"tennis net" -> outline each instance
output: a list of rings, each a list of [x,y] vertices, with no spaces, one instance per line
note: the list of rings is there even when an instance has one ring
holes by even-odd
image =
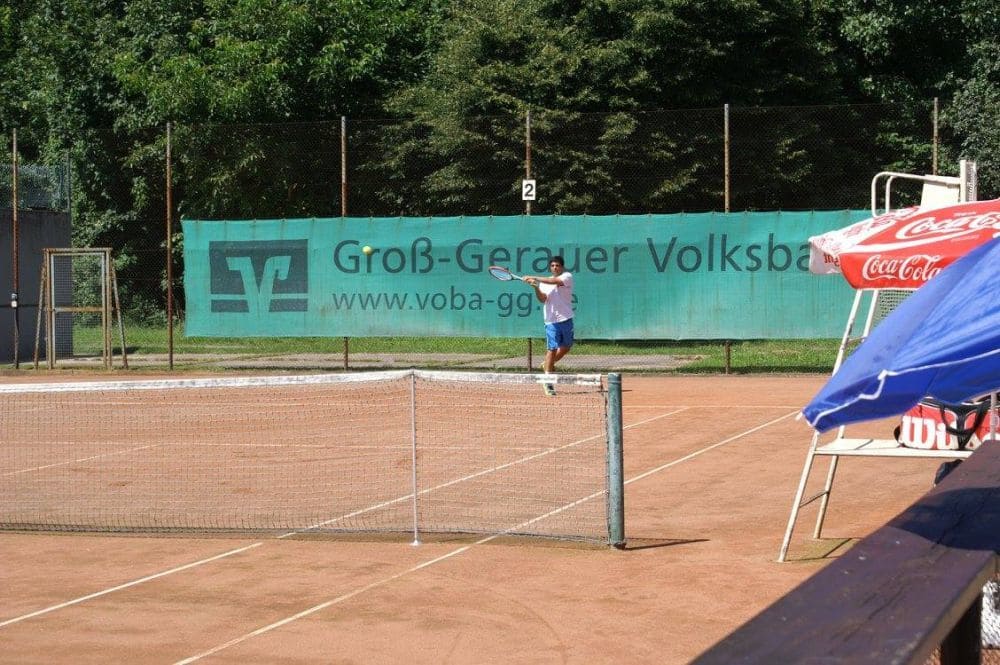
[[[544,396],[541,375],[407,370],[371,373],[0,385],[0,528],[21,530],[148,531],[271,531],[504,533],[613,542],[622,542],[620,379],[615,375],[556,375],[556,397]]]

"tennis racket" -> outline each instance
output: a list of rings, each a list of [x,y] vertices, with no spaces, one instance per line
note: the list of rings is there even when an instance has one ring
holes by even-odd
[[[513,273],[507,269],[499,266],[490,266],[488,269],[489,273],[495,278],[502,281],[520,280],[523,281],[523,277]]]

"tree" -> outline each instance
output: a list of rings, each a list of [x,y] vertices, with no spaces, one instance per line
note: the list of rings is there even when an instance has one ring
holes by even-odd
[[[16,128],[21,111],[21,92],[18,85],[18,78],[16,74],[15,57],[19,40],[18,22],[13,4],[0,6],[0,131],[7,135],[10,129]]]
[[[964,10],[962,2],[944,3],[933,0],[837,0],[832,6],[842,17],[837,28],[843,40],[841,45],[849,54],[852,73],[861,92],[872,98],[884,101],[922,101],[938,96],[948,96],[953,87],[953,73],[966,69],[968,53],[962,19]]]
[[[121,42],[112,68],[137,119],[146,123],[185,122],[253,123],[324,120],[339,116],[380,113],[383,97],[402,82],[412,82],[420,73],[422,56],[433,33],[437,10],[434,0],[416,2],[360,0],[333,3],[322,0],[136,0],[128,4],[123,27],[127,38]]]
[[[970,39],[969,53],[972,64],[967,76],[956,79],[957,90],[944,118],[955,136],[954,143],[958,156],[972,158],[978,162],[980,173],[980,198],[994,198],[1000,196],[1000,9],[994,1],[968,0],[964,3],[963,26]]]
[[[597,0],[570,2],[551,0],[466,0],[455,4],[426,77],[394,98],[393,109],[413,112],[414,120],[386,142],[385,182],[421,183],[406,190],[386,189],[383,199],[390,204],[405,200],[425,214],[510,212],[523,172],[524,117],[530,109],[533,118],[534,168],[545,181],[539,209],[549,212],[634,212],[670,209],[705,209],[721,202],[722,176],[709,179],[705,173],[722,173],[721,106],[725,103],[749,105],[844,101],[809,4],[795,1],[709,3],[697,0]],[[682,114],[660,114],[652,123],[646,112],[665,108],[701,109]],[[783,178],[780,167],[769,170],[763,177]],[[505,176],[499,191],[492,183]]]
[[[826,3],[827,16],[837,39],[846,77],[854,80],[860,95],[879,101],[900,103],[903,110],[893,123],[882,132],[881,139],[896,155],[886,168],[903,171],[930,172],[932,141],[919,139],[930,115],[930,99],[939,98],[945,108],[954,96],[962,96],[961,87],[968,78],[982,48],[976,44],[989,37],[991,24],[995,36],[997,10],[994,3],[987,0],[966,0],[944,3],[933,0],[832,0]],[[941,153],[950,163],[941,169],[957,173],[956,161],[963,139],[950,135]]]
[[[331,3],[320,0],[38,0],[20,3],[16,22],[0,14],[0,55],[6,55],[15,41],[14,64],[0,71],[24,70],[32,78],[20,87],[30,92],[23,115],[32,123],[24,146],[32,146],[40,157],[62,160],[68,151],[74,171],[74,244],[113,247],[127,310],[154,311],[163,294],[165,123],[183,123],[177,130],[175,153],[179,209],[190,215],[286,216],[330,211],[327,198],[318,202],[308,189],[290,194],[317,159],[329,161],[333,155],[319,153],[313,143],[300,142],[309,159],[291,145],[236,128],[224,133],[216,123],[267,123],[324,119],[347,113],[377,113],[390,90],[419,76],[423,54],[436,26],[437,0],[415,2],[358,0]],[[205,146],[193,138],[192,123],[203,123],[200,139],[221,138],[229,143],[228,150],[192,152]],[[11,23],[21,27],[21,34],[9,36]]]

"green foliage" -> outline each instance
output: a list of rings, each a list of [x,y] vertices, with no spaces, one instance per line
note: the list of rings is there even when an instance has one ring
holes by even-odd
[[[128,100],[136,121],[158,125],[168,121],[246,123],[297,121],[378,113],[385,95],[402,82],[413,80],[420,72],[422,57],[437,19],[433,2],[380,2],[365,0],[332,3],[321,0],[174,0],[138,0],[128,4],[122,27],[131,37],[120,44],[111,69]]]
[[[968,84],[956,95],[949,113],[950,123],[956,133],[964,137],[961,143],[961,154],[977,159],[980,171],[980,198],[994,198],[1000,196],[1000,65],[1000,44],[983,44],[975,50],[981,54]]]
[[[166,259],[163,237],[165,128],[166,122],[273,122],[379,112],[384,98],[397,86],[417,79],[440,13],[434,0],[416,2],[357,0],[333,3],[316,0],[149,0],[36,0],[0,10],[0,84],[15,91],[0,97],[0,109],[23,96],[22,113],[2,116],[26,119],[21,135],[24,157],[41,161],[63,161],[67,152],[73,165],[74,243],[80,246],[114,247],[124,305],[127,310],[163,309]],[[312,150],[313,160],[302,160],[303,152],[282,150],[281,137],[255,140],[237,136],[220,150],[210,141],[219,134],[209,126],[198,134],[179,132],[184,155],[176,206],[182,213],[240,216],[334,214],[330,199],[294,190],[327,176],[319,167],[337,153]]]
[[[834,4],[843,16],[840,30],[852,50],[856,70],[862,90],[876,99],[912,102],[949,94],[949,75],[955,71],[963,69],[967,53],[966,35],[962,23],[963,6],[961,2],[940,2],[935,0],[842,0]]]
[[[531,110],[532,174],[543,184],[536,210],[551,213],[628,213],[706,209],[706,201],[722,201],[721,106],[838,102],[844,99],[818,18],[804,2],[761,2],[709,3],[687,0],[606,0],[587,2],[466,0],[456,4],[425,78],[393,98],[394,110],[414,115],[410,124],[382,138],[386,159],[371,180],[394,184],[381,198],[388,206],[409,202],[413,214],[515,214],[525,131],[516,120]],[[804,181],[822,174],[840,148],[815,119],[792,113],[789,122],[751,129],[771,135],[751,137],[762,149],[741,163],[743,179],[769,185],[769,197],[744,192],[744,206],[787,208],[824,207],[817,198],[781,198]],[[871,164],[870,156],[860,161],[840,160],[842,172]],[[700,107],[704,110],[673,114],[652,109]],[[410,184],[403,194],[395,184]]]
[[[399,97],[395,104],[420,116],[487,116],[511,113],[522,116],[525,110],[561,110],[577,113],[666,108],[687,108],[720,105],[724,102],[740,105],[815,103],[837,99],[832,70],[815,43],[816,27],[800,1],[771,2],[766,9],[756,2],[708,3],[691,0],[607,0],[568,3],[555,0],[465,0],[456,3],[426,77]]]
[[[11,129],[15,128],[17,124],[12,124],[19,115],[19,107],[20,93],[14,59],[17,51],[18,35],[18,25],[12,5],[1,5],[0,10],[0,129],[5,134]]]
[[[722,202],[722,104],[732,106],[734,209],[846,207],[860,188],[855,181],[831,182],[831,172],[870,174],[877,170],[927,171],[931,160],[930,99],[941,96],[948,126],[941,170],[950,173],[958,156],[981,162],[981,195],[1000,195],[998,99],[1000,95],[1000,11],[995,0],[736,0],[721,3],[702,0],[166,0],[9,0],[0,7],[0,130],[17,128],[22,161],[44,164],[72,163],[75,244],[113,247],[126,308],[152,316],[163,304],[167,259],[164,239],[166,123],[173,123],[173,212],[188,216],[230,218],[339,215],[339,119],[348,116],[351,186],[349,215],[515,214],[524,211],[518,194],[527,159],[525,117],[531,112],[531,170],[542,186],[534,212],[596,214],[702,210]],[[864,101],[899,105],[875,121],[865,117]],[[830,129],[837,127],[864,127],[849,138]],[[780,121],[759,109],[787,108]],[[172,261],[180,269],[178,236]]]
[[[946,116],[946,120],[958,138],[958,156],[976,159],[980,169],[980,198],[1000,198],[1000,7],[994,2],[973,0],[963,3],[966,7],[963,24],[972,45],[969,53],[972,63],[968,76],[962,79]]]
[[[995,155],[1000,144],[995,136],[997,81],[995,73],[997,36],[1000,32],[1000,8],[991,0],[963,0],[956,2],[939,2],[935,0],[831,0],[827,9],[829,18],[839,15],[835,36],[840,42],[845,79],[853,80],[861,93],[878,100],[903,103],[903,111],[892,129],[882,134],[897,156],[895,163],[886,165],[893,170],[917,171],[928,162],[929,147],[926,141],[915,141],[915,128],[926,122],[926,100],[939,97],[945,110],[943,119],[949,126],[943,152],[941,172],[957,173],[956,161],[962,157],[979,161],[982,181],[980,197],[1000,195]]]

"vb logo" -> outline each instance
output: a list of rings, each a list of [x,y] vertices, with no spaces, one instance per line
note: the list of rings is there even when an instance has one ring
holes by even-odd
[[[273,241],[209,242],[209,254],[211,285],[211,311],[259,314],[274,312],[295,312],[307,310],[308,281],[307,240],[277,240]]]

